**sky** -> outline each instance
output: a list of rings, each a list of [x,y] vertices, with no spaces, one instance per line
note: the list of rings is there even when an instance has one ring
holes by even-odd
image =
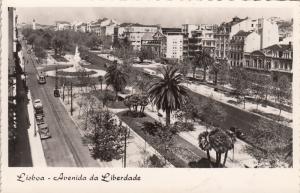
[[[237,16],[241,18],[247,17],[254,18],[259,18],[263,17],[266,18],[276,16],[285,19],[292,19],[292,11],[281,8],[223,8],[192,8],[188,7],[184,8],[165,8],[161,7],[157,8],[120,8],[116,7],[112,8],[108,7],[96,8],[56,8],[52,7],[43,8],[40,7],[36,8],[17,8],[17,13],[19,22],[31,23],[34,18],[38,24],[54,24],[55,21],[67,21],[71,22],[76,21],[81,21],[85,22],[105,17],[115,19],[119,22],[131,22],[145,24],[160,24],[166,27],[180,27],[183,23],[196,24],[218,24],[230,21],[233,17]]]

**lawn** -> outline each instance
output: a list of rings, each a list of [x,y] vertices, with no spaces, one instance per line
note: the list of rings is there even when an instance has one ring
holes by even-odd
[[[78,75],[82,72],[71,72],[63,71],[59,71],[58,70],[57,75],[66,76],[80,76]],[[95,74],[98,72],[92,71],[87,71],[86,74],[89,75]]]
[[[68,62],[68,60],[62,56],[56,55],[50,55],[58,62]]]
[[[46,72],[47,71],[52,71],[57,69],[57,70],[61,69],[65,69],[74,66],[69,64],[70,65],[65,64],[67,65],[50,65],[43,67],[43,69],[42,70]]]
[[[127,112],[129,111],[123,111],[119,113],[117,113],[117,116],[131,128],[140,136],[145,140],[162,155],[173,165],[176,167],[185,168],[190,167],[189,163],[194,162],[196,162],[206,157],[206,154],[204,153],[199,149],[190,143],[179,136],[175,134],[174,139],[175,143],[171,150],[167,152],[159,148],[158,144],[156,142],[155,138],[148,134],[142,131],[142,124],[145,122],[153,122],[156,120],[146,114],[146,116],[142,117],[134,117],[130,116]]]
[[[242,110],[220,102],[215,100],[215,104],[219,106],[225,113],[226,117],[224,121],[222,122],[216,118],[213,120],[215,124],[221,125],[224,129],[228,129],[231,127],[235,127],[241,130],[245,135],[245,139],[244,141],[252,145],[262,149],[267,149],[264,147],[256,146],[257,137],[261,132],[261,128],[255,125],[261,120],[265,120],[267,123],[278,124],[254,114]],[[281,139],[286,142],[282,148],[288,145],[288,141],[292,138],[292,128],[285,126],[281,125],[272,129],[275,131],[273,132],[278,134]],[[207,103],[208,97],[199,94],[192,91],[188,91],[188,93],[198,108],[201,109],[201,104]],[[266,135],[264,139],[262,136],[261,141],[269,140]],[[274,147],[278,145],[280,144],[274,144]]]
[[[251,112],[253,112],[269,118],[273,120],[278,121],[278,120],[281,121],[290,123],[293,121],[282,116],[271,114],[273,113],[266,113],[262,111],[256,109],[252,109]]]

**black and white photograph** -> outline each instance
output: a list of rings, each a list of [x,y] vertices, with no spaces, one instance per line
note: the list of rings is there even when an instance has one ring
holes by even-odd
[[[223,184],[228,188],[229,184],[221,181],[232,175],[238,187],[245,183],[256,184],[261,176],[279,178],[282,171],[282,181],[274,184],[278,190],[288,183],[288,175],[292,176],[290,183],[295,182],[296,171],[299,166],[299,133],[297,129],[297,108],[298,100],[294,93],[299,93],[299,56],[299,4],[271,3],[256,2],[252,7],[232,2],[207,5],[190,2],[190,6],[176,3],[162,4],[149,2],[132,4],[105,3],[80,5],[77,1],[72,6],[65,3],[33,4],[25,4],[16,0],[17,3],[6,3],[2,9],[2,36],[1,97],[1,137],[2,167],[9,178],[17,184],[19,188],[35,183],[36,188],[48,183],[55,184],[59,181],[67,181],[70,185],[87,181],[110,182],[132,184],[160,183],[173,184],[174,188],[184,186],[179,182],[189,175],[201,176],[198,184],[192,180],[186,180],[192,186],[182,192],[196,192],[210,190],[204,183],[212,184],[216,180],[215,190]],[[262,182],[254,188],[260,188],[272,182]],[[252,182],[250,176],[259,176]]]
[[[293,49],[293,19],[291,13],[275,9],[256,8],[252,9],[229,8],[222,11],[216,8],[202,9],[187,8],[183,9],[170,8],[20,8],[9,7],[9,14],[9,112],[8,117],[9,167],[130,167],[145,168],[271,168],[278,167],[287,168],[293,166],[292,105]],[[177,20],[172,19],[180,12]],[[210,17],[218,13],[219,17]]]

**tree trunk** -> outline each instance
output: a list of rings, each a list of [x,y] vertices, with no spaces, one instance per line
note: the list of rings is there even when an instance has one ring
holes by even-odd
[[[225,167],[226,159],[227,159],[228,151],[226,151],[223,162],[223,166]]]
[[[203,81],[206,81],[206,70],[207,70],[205,66],[203,69]]]
[[[197,68],[193,67],[193,78],[195,78],[195,73],[196,69]]]
[[[211,161],[210,154],[209,150],[206,150],[207,156],[207,158],[210,164]]]
[[[215,76],[214,79],[215,77],[214,84],[217,85],[218,72],[215,72]]]
[[[221,153],[217,153],[219,154],[218,157],[218,167],[221,167]]]
[[[167,108],[166,111],[166,125],[169,126],[170,124],[170,116],[171,112],[170,109]]]
[[[118,91],[115,91],[115,101],[118,101]]]
[[[219,155],[216,151],[216,166],[219,167],[219,166],[218,159],[219,161],[218,157],[219,159]]]
[[[102,90],[102,82],[100,83],[101,87],[101,92]]]

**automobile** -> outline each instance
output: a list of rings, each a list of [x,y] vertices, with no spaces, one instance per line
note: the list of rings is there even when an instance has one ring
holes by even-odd
[[[38,126],[39,128],[39,132],[41,140],[42,139],[46,139],[51,138],[51,135],[47,124],[45,123]]]
[[[34,99],[33,105],[35,109],[43,108],[43,107],[42,103],[40,99],[36,99],[35,101]]]
[[[58,89],[56,87],[54,90],[54,96],[56,97],[60,97],[60,93]]]
[[[232,133],[236,135],[236,137],[242,140],[246,139],[245,138],[245,134],[239,129],[235,127],[230,127],[229,131],[231,132],[229,133]]]
[[[46,82],[46,77],[43,75],[38,75],[38,83],[41,84],[45,84]]]
[[[36,121],[37,125],[40,125],[45,123],[44,119],[42,115],[37,115],[36,117]]]

